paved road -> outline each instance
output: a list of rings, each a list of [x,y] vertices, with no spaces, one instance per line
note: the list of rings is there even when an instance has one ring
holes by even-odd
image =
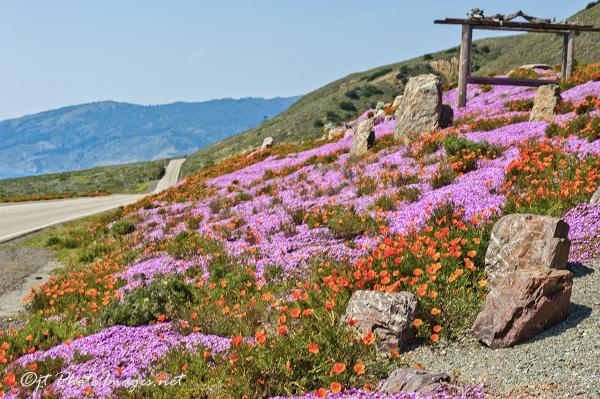
[[[106,196],[82,198],[9,204],[0,206],[0,242],[4,242],[35,231],[60,223],[81,218],[106,211],[133,203],[144,197],[144,195],[137,195],[118,194]],[[156,189],[153,193],[159,192],[176,183],[184,159],[179,159],[169,162],[165,175],[158,184]]]
[[[153,193],[158,193],[167,189],[173,185],[177,183],[180,172],[180,169],[186,158],[181,158],[170,161],[166,169],[165,174],[158,184]]]

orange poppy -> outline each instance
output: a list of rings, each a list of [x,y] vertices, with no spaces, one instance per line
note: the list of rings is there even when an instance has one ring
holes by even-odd
[[[365,365],[361,363],[357,363],[353,368],[354,372],[358,375],[360,375],[364,373],[365,369]]]
[[[338,375],[342,373],[346,370],[346,368],[345,364],[341,363],[335,363],[332,367],[331,373],[334,374]]]
[[[338,382],[333,382],[330,386],[330,391],[333,393],[339,393],[341,390],[341,384]]]

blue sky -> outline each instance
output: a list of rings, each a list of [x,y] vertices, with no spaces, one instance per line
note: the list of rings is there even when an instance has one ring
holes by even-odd
[[[461,17],[474,6],[482,7],[489,14],[513,12],[520,9],[535,16],[563,19],[584,7],[589,1],[542,0],[528,1],[506,0],[501,1],[429,0],[412,1],[392,0],[225,0],[215,1],[51,0],[3,0],[0,4],[0,120],[72,104],[110,99],[144,104],[207,100],[215,98],[256,96],[268,97],[304,94],[347,74],[458,45],[460,27],[432,25],[433,18]]]

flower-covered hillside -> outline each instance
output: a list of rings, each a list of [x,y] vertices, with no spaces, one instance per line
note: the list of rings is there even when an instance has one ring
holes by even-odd
[[[31,295],[32,317],[22,330],[3,334],[0,356],[6,378],[3,384],[5,396],[16,397],[34,394],[16,383],[27,370],[63,370],[82,377],[107,373],[118,382],[140,377],[159,380],[185,373],[185,383],[177,387],[154,385],[132,390],[86,384],[71,387],[52,380],[44,390],[59,397],[264,397],[304,395],[343,397],[386,397],[369,393],[397,365],[414,365],[396,350],[381,358],[375,334],[361,335],[341,319],[351,293],[358,289],[413,292],[419,299],[418,317],[413,321],[420,344],[427,345],[462,335],[473,321],[487,292],[483,262],[492,223],[504,213],[523,212],[564,217],[571,225],[572,262],[585,262],[598,256],[599,207],[585,204],[600,184],[600,84],[597,65],[578,68],[574,86],[562,92],[563,98],[553,122],[527,122],[535,91],[525,88],[470,86],[468,107],[455,111],[455,125],[432,133],[411,135],[408,145],[394,139],[395,118],[380,118],[375,127],[376,144],[364,158],[349,154],[353,137],[282,146],[239,156],[200,172],[160,196],[148,198],[108,220],[100,220],[87,230],[50,238],[49,245],[74,249],[78,262]],[[449,387],[444,397],[482,397],[478,387]],[[443,101],[455,107],[456,91],[445,92]]]

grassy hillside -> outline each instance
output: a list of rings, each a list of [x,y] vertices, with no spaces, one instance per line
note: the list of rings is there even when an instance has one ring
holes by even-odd
[[[39,199],[47,199],[64,198],[76,196],[93,195],[99,193],[144,193],[154,188],[157,182],[164,174],[168,161],[164,160],[155,161],[112,166],[97,167],[85,170],[20,178],[0,180],[0,202],[9,202]]]
[[[263,139],[269,136],[273,137],[275,142],[291,142],[314,138],[321,135],[321,127],[324,123],[346,121],[380,101],[390,101],[397,95],[403,92],[404,83],[408,77],[431,71],[429,64],[432,60],[457,58],[460,50],[456,47],[444,51],[350,75],[307,94],[278,116],[255,128],[202,149],[189,157],[183,167],[183,174],[188,175],[201,167],[235,153],[252,149],[260,145]],[[507,70],[523,64],[538,62],[554,65],[560,62],[562,46],[562,36],[549,34],[525,34],[516,36],[478,40],[474,43],[473,68],[478,74],[484,74]],[[583,33],[576,38],[576,62],[589,63],[600,59],[600,37],[596,34]],[[600,8],[597,4],[570,17],[569,22],[600,25]],[[459,39],[459,28],[456,33],[457,43]]]

